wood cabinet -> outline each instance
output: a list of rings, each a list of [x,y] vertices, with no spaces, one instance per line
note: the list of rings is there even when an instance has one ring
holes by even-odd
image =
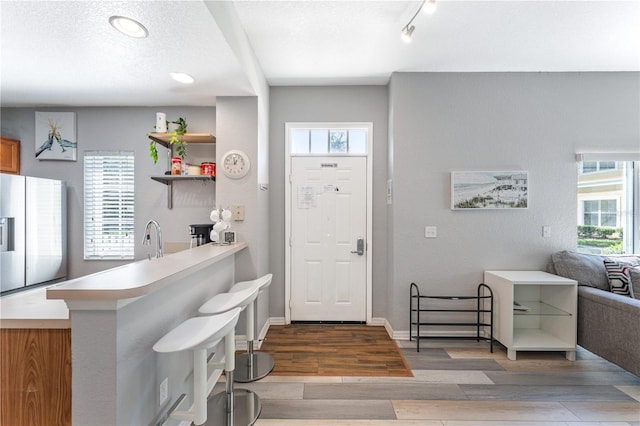
[[[0,137],[0,172],[20,175],[20,141],[13,139],[4,137]]]
[[[0,329],[0,407],[0,424],[13,426],[32,425],[71,425],[71,329]]]

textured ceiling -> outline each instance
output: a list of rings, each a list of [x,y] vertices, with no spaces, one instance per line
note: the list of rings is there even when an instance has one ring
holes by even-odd
[[[263,1],[233,1],[238,21],[270,85],[385,84],[393,71],[427,72],[532,71],[640,71],[640,0],[565,1],[472,1],[438,0],[438,9],[434,15],[419,14],[414,21],[416,28],[412,43],[406,44],[400,40],[400,31],[417,9],[421,1]],[[254,95],[245,70],[218,24],[229,17],[213,16],[205,1],[8,1],[0,1],[1,45],[0,103],[4,106],[65,106],[214,105],[216,96]],[[149,38],[140,40],[123,36],[108,25],[110,15],[124,15],[139,20],[149,29]],[[167,77],[170,71],[184,71],[196,77],[196,83],[190,86],[181,85]]]

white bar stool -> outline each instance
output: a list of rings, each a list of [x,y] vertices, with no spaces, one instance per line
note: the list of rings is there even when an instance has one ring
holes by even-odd
[[[208,413],[209,419],[214,419],[213,425],[241,426],[252,425],[257,419],[261,410],[261,403],[258,395],[248,389],[234,389],[235,351],[235,344],[232,351],[228,351],[225,344],[225,374],[226,378],[225,391],[212,396],[209,401],[209,409]],[[258,293],[258,286],[253,286],[236,292],[222,293],[216,295],[210,299],[199,308],[200,315],[219,315],[228,311],[238,309],[243,310],[246,306],[250,306],[257,297]],[[228,363],[232,363],[232,368],[226,368]]]
[[[170,414],[174,419],[191,421],[196,425],[204,425],[208,418],[207,401],[207,350],[216,345],[224,338],[226,359],[232,359],[231,366],[235,363],[234,357],[235,347],[235,329],[241,309],[236,308],[215,316],[190,318],[179,325],[157,341],[153,347],[154,351],[164,353],[178,352],[188,350],[193,350],[193,410],[187,411],[175,411]]]
[[[236,367],[234,377],[236,382],[244,383],[258,380],[268,375],[274,369],[274,358],[269,354],[265,352],[254,352],[255,326],[254,317],[257,310],[257,303],[258,297],[247,308],[246,328],[247,344],[247,352],[236,356]],[[258,288],[259,295],[268,289],[272,281],[273,274],[270,273],[254,280],[239,282],[232,286],[229,292],[238,292],[254,286]]]

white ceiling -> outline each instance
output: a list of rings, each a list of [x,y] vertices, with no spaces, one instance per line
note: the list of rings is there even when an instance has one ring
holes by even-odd
[[[425,72],[534,71],[640,71],[640,0],[618,1],[614,0],[474,1],[438,0],[438,9],[434,15],[419,14],[413,23],[416,27],[412,43],[406,44],[400,40],[400,32],[420,5],[420,0],[360,1],[238,1],[233,2],[238,21],[270,85],[386,84],[393,71]],[[255,95],[243,61],[238,60],[228,25],[216,25],[230,16],[213,16],[216,10],[199,1],[11,1],[1,0],[0,4],[1,46],[0,103],[4,106],[109,106],[214,105],[216,96]],[[150,31],[147,39],[129,38],[115,31],[107,22],[111,15],[129,16],[143,23]],[[181,85],[168,77],[170,71],[185,71],[197,79],[193,85]]]

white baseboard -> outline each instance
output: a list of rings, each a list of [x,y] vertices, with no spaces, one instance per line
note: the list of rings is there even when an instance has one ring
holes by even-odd
[[[394,330],[386,318],[380,317],[373,317],[367,325],[374,326],[384,326],[390,337],[395,340],[409,340],[409,330]],[[475,331],[469,330],[462,330],[455,328],[447,330],[439,330],[422,333],[420,335],[437,338],[438,337],[460,337],[462,338],[475,337]],[[258,348],[266,336],[270,325],[285,325],[285,317],[270,317],[266,322],[259,334],[258,339]],[[239,351],[243,347],[246,351],[246,339],[242,336],[236,336],[236,347]],[[481,336],[488,337],[487,331],[481,328]]]

